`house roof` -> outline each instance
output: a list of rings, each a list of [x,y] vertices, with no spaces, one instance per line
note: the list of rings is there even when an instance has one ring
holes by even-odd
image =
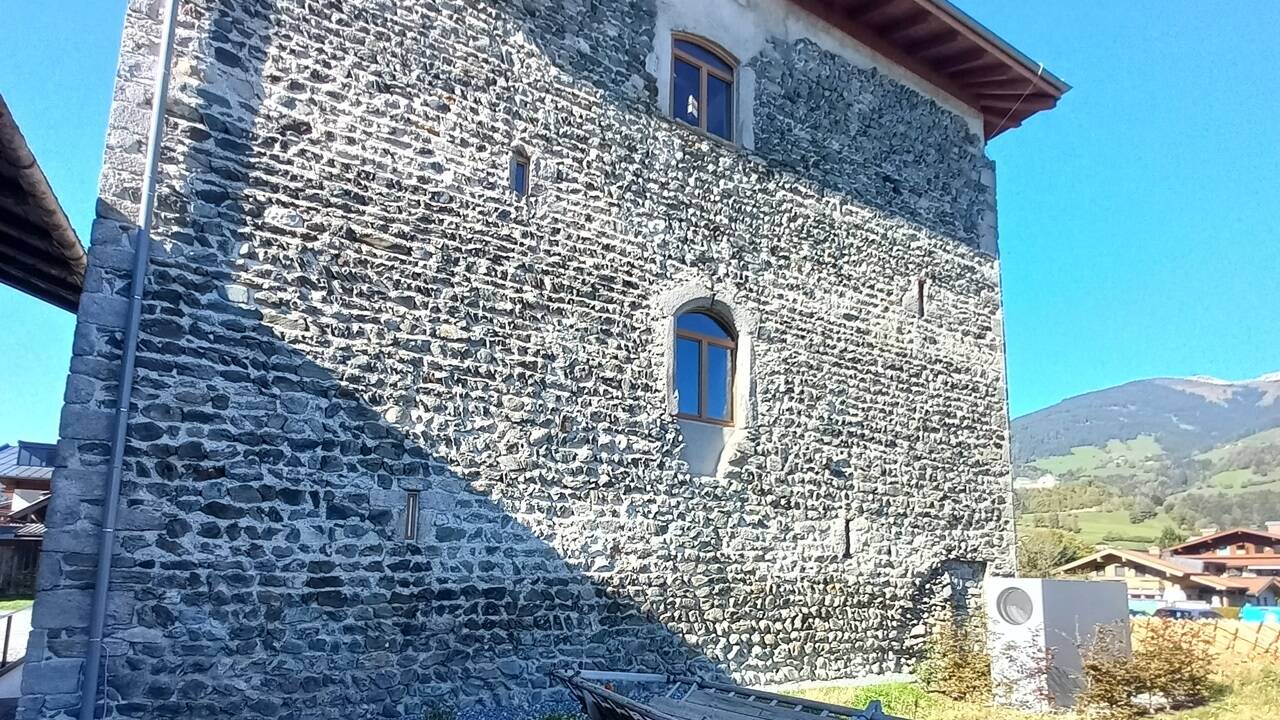
[[[1256,595],[1273,586],[1280,592],[1280,577],[1230,577],[1211,575],[1199,572],[1201,561],[1186,557],[1173,559],[1159,558],[1149,554],[1113,548],[1107,548],[1081,559],[1057,568],[1058,572],[1069,573],[1099,562],[1118,562],[1138,565],[1157,570],[1173,577],[1217,590],[1241,591],[1249,595]]]
[[[1216,589],[1222,589],[1232,591],[1241,591],[1248,595],[1257,595],[1273,586],[1280,589],[1280,578],[1272,577],[1231,577],[1204,575],[1193,575],[1188,580]]]
[[[44,509],[49,503],[51,497],[51,493],[46,493],[39,499],[17,510],[10,512],[8,518],[11,520],[25,519],[33,516],[36,512]]]
[[[1192,555],[1197,547],[1204,545],[1212,546],[1216,544],[1225,542],[1228,537],[1237,535],[1270,544],[1280,543],[1280,535],[1248,528],[1233,528],[1190,540],[1184,543],[1167,548],[1168,552],[1179,555]]]
[[[1147,553],[1129,551],[1116,548],[1106,548],[1086,557],[1059,567],[1058,572],[1068,573],[1104,560],[1111,559],[1140,565],[1157,570],[1176,577],[1188,577],[1196,573],[1199,568],[1194,568],[1172,562],[1167,559],[1159,558]]]
[[[1183,555],[1178,557],[1197,560],[1207,563],[1220,563],[1230,567],[1244,567],[1259,564],[1280,564],[1280,553],[1273,552],[1271,553],[1245,553],[1226,555],[1220,555],[1216,553],[1205,553],[1193,555]]]
[[[72,312],[77,311],[86,265],[85,251],[4,101],[0,96],[0,281],[45,301]]]
[[[52,475],[56,445],[21,441],[14,445],[0,445],[0,478],[31,479],[49,479]]]
[[[797,5],[821,18],[869,48],[982,114],[987,140],[1020,125],[1037,112],[1053,108],[1071,87],[1039,63],[1035,62],[946,0],[791,0]]]

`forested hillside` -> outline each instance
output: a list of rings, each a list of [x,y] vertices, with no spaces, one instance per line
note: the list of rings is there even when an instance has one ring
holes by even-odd
[[[1025,481],[1043,478],[1044,487],[1017,490],[1023,526],[1062,528],[1087,544],[1106,543],[1134,547],[1173,542],[1204,527],[1254,526],[1280,519],[1280,376],[1274,375],[1236,384],[1203,378],[1143,380],[1073,398],[1012,422],[1016,475]]]

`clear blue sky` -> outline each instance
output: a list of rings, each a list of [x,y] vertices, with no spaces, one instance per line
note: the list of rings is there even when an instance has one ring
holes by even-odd
[[[1279,1],[1261,0],[1207,4],[1190,0],[1081,3],[1074,0],[958,0],[961,7],[1075,86],[1058,108],[995,140],[988,151],[997,162],[1011,409],[1017,416],[1085,391],[1143,377],[1202,374],[1241,379],[1280,369],[1280,113]],[[9,103],[81,237],[88,239],[124,0],[60,0],[53,2],[7,2],[0,34],[0,91]],[[0,441],[55,439],[73,326],[72,316],[0,285]]]

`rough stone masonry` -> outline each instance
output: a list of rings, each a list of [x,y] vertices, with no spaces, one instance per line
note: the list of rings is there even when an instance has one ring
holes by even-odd
[[[428,709],[527,706],[563,697],[546,673],[572,667],[711,673],[749,685],[908,670],[919,651],[927,616],[972,591],[984,573],[1010,571],[1012,528],[992,167],[970,123],[932,98],[805,37],[774,38],[742,64],[753,72],[753,151],[714,140],[666,118],[648,59],[655,49],[656,0],[185,0],[162,160],[155,247],[147,281],[107,631],[104,685],[106,717],[314,718],[421,717]],[[130,0],[85,289],[77,325],[20,718],[61,718],[75,714],[107,464],[151,84],[158,44],[159,0]],[[693,476],[681,458],[682,435],[669,409],[669,308],[658,299],[683,292],[712,299],[751,319],[750,414],[723,473]],[[532,157],[530,195],[508,190],[508,165],[515,150]],[[405,539],[408,493],[419,497],[419,534]],[[928,311],[917,316],[917,279],[927,279]]]

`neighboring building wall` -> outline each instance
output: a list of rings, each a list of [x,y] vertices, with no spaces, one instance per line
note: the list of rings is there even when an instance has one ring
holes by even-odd
[[[662,117],[652,67],[656,11],[649,2],[350,2],[188,0],[183,6],[127,457],[103,676],[111,712],[120,717],[417,717],[433,705],[514,704],[561,697],[546,672],[574,666],[719,673],[748,684],[839,678],[907,669],[919,654],[927,615],[949,604],[964,606],[986,569],[1011,573],[1013,540],[992,168],[967,118],[804,37],[774,38],[744,62],[755,74],[753,155],[705,138]],[[75,712],[127,287],[129,221],[136,203],[156,38],[155,2],[131,1],[71,371],[20,718],[59,717]],[[747,424],[717,476],[691,475],[680,458],[681,434],[668,409],[670,302],[692,295],[727,304],[752,342]],[[532,154],[532,195],[517,200],[505,186],[513,146]],[[403,540],[407,492],[420,492],[421,537]],[[915,317],[917,277],[929,278],[929,312]]]

